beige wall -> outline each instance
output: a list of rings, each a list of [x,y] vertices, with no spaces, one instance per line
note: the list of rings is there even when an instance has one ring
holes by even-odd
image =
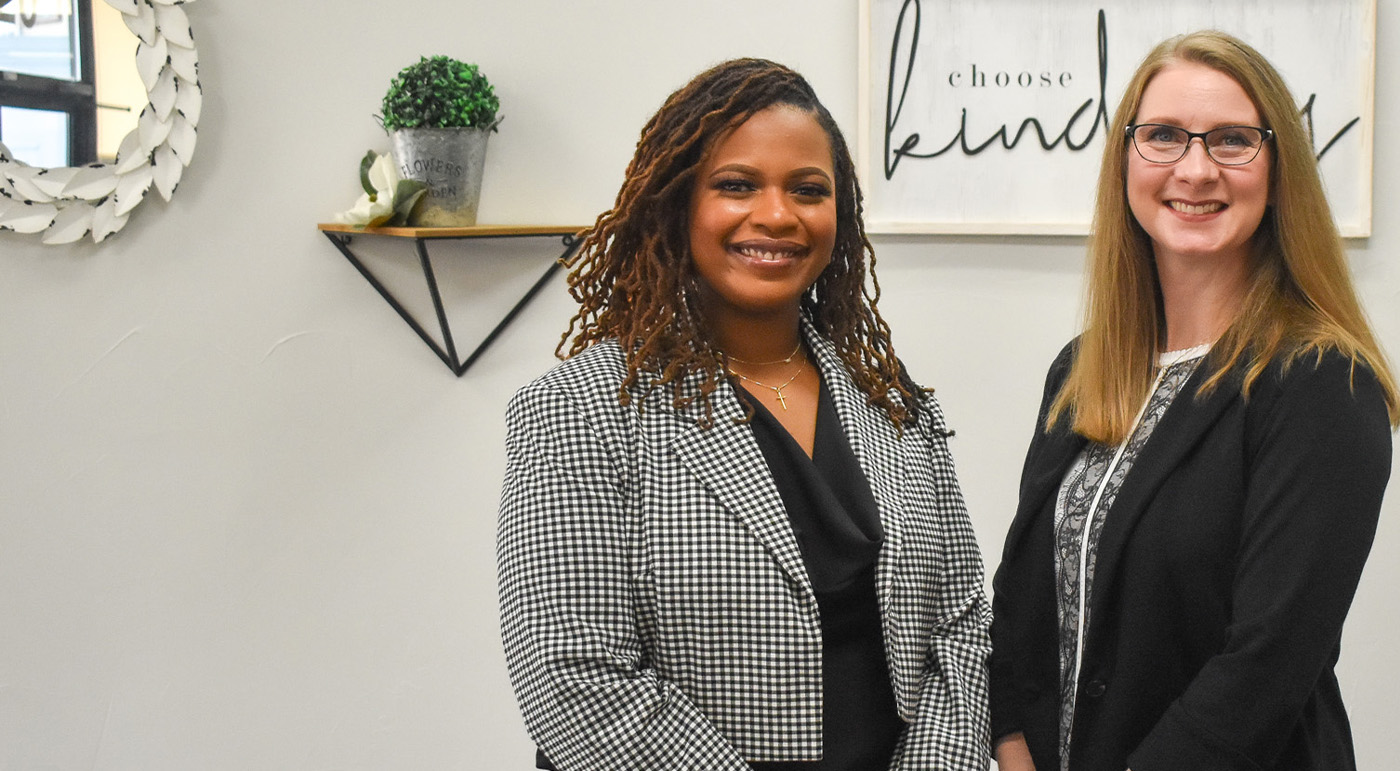
[[[669,91],[712,61],[741,54],[777,57],[807,72],[849,134],[855,127],[856,4],[839,0],[717,0],[685,4],[624,0],[583,3],[342,0],[336,3],[208,0],[190,5],[206,96],[196,159],[170,205],[152,196],[108,244],[44,248],[31,238],[0,234],[0,769],[530,769],[531,751],[505,678],[495,610],[493,535],[506,401],[515,388],[544,370],[572,305],[556,281],[464,379],[453,378],[314,228],[357,195],[356,164],[367,148],[388,148],[372,117],[390,75],[422,54],[445,53],[478,62],[498,86],[506,120],[490,147],[482,222],[586,222],[610,204],[640,125]],[[1082,242],[1072,238],[878,237],[875,241],[897,348],[920,379],[937,388],[957,436],[952,447],[989,565],[996,563],[1046,365],[1076,327]],[[1400,664],[1390,640],[1400,628],[1397,497],[1392,494],[1347,634],[1341,670],[1364,770],[1391,768],[1391,719],[1400,712]],[[1400,357],[1400,227],[1395,218],[1400,147],[1384,140],[1400,131],[1400,18],[1386,0],[1379,22],[1375,236],[1352,245],[1353,269],[1385,344]],[[443,248],[447,290],[466,338],[539,270],[552,242],[531,245]],[[412,276],[404,254],[394,277]]]

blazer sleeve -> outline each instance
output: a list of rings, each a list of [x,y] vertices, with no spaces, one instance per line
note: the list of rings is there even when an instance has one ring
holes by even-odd
[[[640,532],[625,506],[628,462],[623,416],[608,420],[623,413],[584,404],[586,396],[536,382],[516,395],[507,412],[507,465],[498,524],[497,547],[502,633],[509,673],[530,735],[560,770],[748,769],[748,765],[678,688],[648,668],[632,583],[637,569]],[[597,389],[592,398],[615,398],[616,390]]]
[[[929,395],[925,402],[930,424],[916,430],[927,433],[933,464],[932,486],[938,518],[935,533],[941,555],[941,570],[933,594],[934,619],[928,644],[928,661],[919,684],[919,700],[914,718],[907,730],[890,768],[905,771],[936,769],[940,771],[971,771],[988,769],[988,683],[987,660],[991,646],[988,631],[992,614],[985,595],[983,565],[976,537],[956,476],[947,443],[948,432],[939,404]]]
[[[995,578],[993,599],[992,652],[989,662],[990,678],[990,733],[993,747],[1002,738],[1022,731],[1026,722],[1026,705],[1016,681],[1012,663],[1015,655],[1011,626],[1010,610],[1005,592],[1022,593],[1024,587],[1015,585],[1015,579],[1006,574],[1004,564]],[[1039,448],[1045,440],[1050,407],[1066,379],[1076,351],[1077,338],[1062,349],[1048,370],[1034,431],[1023,466],[1021,492],[1024,497],[1026,477],[1030,474]],[[1034,509],[1022,511],[1018,506],[1017,518],[1034,515]],[[1012,546],[1008,539],[1003,549],[1003,561],[1007,558]]]
[[[1246,429],[1247,488],[1232,596],[1233,617],[1224,649],[1210,660],[1128,759],[1133,771],[1191,768],[1205,771],[1271,768],[1317,684],[1337,656],[1343,624],[1374,537],[1391,463],[1391,433],[1382,392],[1371,371],[1331,352],[1319,363],[1309,355],[1295,361],[1272,394],[1259,387]]]

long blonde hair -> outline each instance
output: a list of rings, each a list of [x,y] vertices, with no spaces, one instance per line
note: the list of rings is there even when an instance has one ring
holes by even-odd
[[[1244,396],[1276,356],[1287,366],[1304,353],[1333,348],[1370,368],[1382,385],[1392,425],[1400,424],[1400,399],[1394,378],[1354,292],[1341,240],[1328,207],[1310,137],[1293,98],[1279,73],[1254,48],[1223,32],[1208,30],[1168,39],[1148,54],[1134,75],[1113,118],[1101,165],[1089,256],[1085,327],[1073,366],[1048,415],[1047,429],[1068,414],[1074,431],[1096,441],[1112,444],[1123,442],[1150,388],[1164,323],[1162,303],[1150,238],[1131,213],[1126,194],[1127,147],[1126,128],[1135,118],[1148,83],[1167,65],[1182,62],[1201,64],[1231,77],[1243,88],[1274,135],[1270,163],[1270,204],[1252,240],[1251,274],[1239,314],[1215,345],[1205,366],[1212,368],[1197,395],[1212,392],[1239,361],[1245,364],[1242,392]]]

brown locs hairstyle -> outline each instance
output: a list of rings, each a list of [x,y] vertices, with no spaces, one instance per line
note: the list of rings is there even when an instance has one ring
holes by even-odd
[[[1163,337],[1164,317],[1150,238],[1133,216],[1126,195],[1128,141],[1125,128],[1135,119],[1148,83],[1166,66],[1179,62],[1198,63],[1232,77],[1242,87],[1275,137],[1255,163],[1269,163],[1270,204],[1253,238],[1249,283],[1238,316],[1214,346],[1205,365],[1211,368],[1197,396],[1219,387],[1236,364],[1243,366],[1242,391],[1244,396],[1276,357],[1285,368],[1302,355],[1334,349],[1371,369],[1383,388],[1393,426],[1400,417],[1400,398],[1392,375],[1354,292],[1342,244],[1322,187],[1311,138],[1300,117],[1297,104],[1279,73],[1253,48],[1226,33],[1207,30],[1166,40],[1148,54],[1130,81],[1109,130],[1100,173],[1089,256],[1085,325],[1073,366],[1048,415],[1047,429],[1068,416],[1076,433],[1110,445],[1124,441],[1151,386],[1157,349]]]
[[[777,105],[792,106],[812,114],[829,138],[835,174],[837,229],[831,262],[801,300],[802,314],[834,345],[858,387],[900,427],[916,419],[919,391],[893,353],[888,326],[875,309],[881,291],[873,273],[874,255],[863,226],[861,193],[853,162],[841,132],[806,80],[792,69],[761,59],[737,59],[714,66],[671,95],[645,126],[613,207],[600,215],[568,262],[570,295],[581,304],[555,352],[562,358],[575,355],[596,343],[615,337],[624,349],[627,371],[618,396],[627,404],[631,387],[642,385],[646,391],[670,384],[673,404],[679,409],[699,399],[708,423],[712,412],[710,397],[725,375],[723,362],[709,340],[698,279],[689,252],[689,204],[699,167],[720,136],[761,110]],[[698,390],[681,388],[688,375],[702,373]]]

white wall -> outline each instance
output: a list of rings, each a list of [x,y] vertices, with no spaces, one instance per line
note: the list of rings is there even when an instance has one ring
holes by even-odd
[[[334,3],[206,0],[189,6],[207,95],[197,155],[173,203],[147,202],[108,244],[45,248],[30,238],[0,232],[0,769],[529,769],[531,750],[505,679],[495,608],[493,538],[506,402],[514,388],[546,369],[572,304],[556,281],[464,379],[453,378],[313,227],[356,196],[356,162],[367,148],[388,149],[371,116],[391,74],[421,54],[446,53],[478,62],[498,86],[507,120],[491,146],[482,221],[584,223],[610,204],[641,123],[670,91],[708,64],[735,55],[772,56],[805,71],[849,133],[855,128],[856,4],[839,0],[720,0],[683,4],[627,0],[569,3],[340,0]],[[989,565],[996,563],[1045,366],[1076,326],[1082,245],[1078,239],[885,237],[876,242],[895,343],[918,377],[937,387],[957,434],[953,448]],[[1400,626],[1395,553],[1400,541],[1393,495],[1348,628],[1341,668],[1363,769],[1389,769],[1391,718],[1400,711],[1400,667],[1389,639]],[[1379,24],[1375,237],[1352,245],[1356,276],[1384,341],[1399,356],[1400,229],[1395,220],[1400,120],[1400,18],[1386,0]],[[446,281],[457,318],[479,324],[546,263],[552,242],[505,248],[460,247]]]

